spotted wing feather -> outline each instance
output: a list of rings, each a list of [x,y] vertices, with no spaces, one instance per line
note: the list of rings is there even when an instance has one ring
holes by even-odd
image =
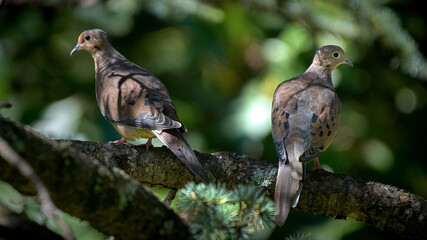
[[[310,97],[310,106],[312,114],[311,115],[309,131],[310,131],[310,142],[309,146],[300,158],[303,162],[311,160],[317,157],[319,154],[327,149],[336,135],[338,126],[341,118],[342,105],[336,93],[333,89],[325,88],[315,87],[309,90],[308,94]]]

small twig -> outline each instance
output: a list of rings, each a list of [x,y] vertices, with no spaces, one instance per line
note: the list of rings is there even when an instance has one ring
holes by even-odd
[[[13,105],[9,102],[4,100],[0,100],[0,108],[9,108]],[[1,4],[2,4],[1,0],[0,1],[0,7],[1,9]]]
[[[166,197],[163,202],[166,206],[170,207],[171,204],[177,193],[177,190],[175,189],[171,189]]]
[[[73,240],[75,239],[70,228],[64,220],[58,213],[59,211],[51,199],[48,191],[46,187],[30,165],[14,151],[8,143],[0,136],[0,156],[10,164],[16,166],[20,173],[26,177],[30,179],[37,191],[39,199],[45,214],[53,218],[61,230],[65,239],[69,240]]]

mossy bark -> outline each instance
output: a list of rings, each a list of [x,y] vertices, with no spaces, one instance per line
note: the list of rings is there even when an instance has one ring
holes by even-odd
[[[131,146],[102,143],[61,140],[50,140],[22,126],[0,119],[0,135],[10,135],[10,137],[5,137],[16,150],[33,165],[44,181],[52,181],[48,178],[57,179],[50,186],[54,201],[58,201],[57,206],[68,212],[91,222],[102,221],[94,225],[98,230],[110,233],[104,230],[110,226],[118,229],[114,232],[126,231],[135,231],[140,228],[133,226],[133,222],[144,216],[135,215],[134,208],[144,211],[140,205],[149,206],[148,211],[164,208],[159,206],[160,202],[135,181],[149,185],[156,185],[174,189],[182,188],[189,181],[199,181],[166,147],[146,149],[142,146]],[[403,236],[420,239],[427,235],[427,201],[420,197],[392,186],[369,181],[346,175],[317,170],[308,172],[297,210],[341,218],[351,217],[374,226],[382,230],[391,231]],[[266,188],[271,195],[274,191],[276,172],[276,165],[241,154],[229,152],[221,152],[210,154],[196,152],[197,157],[213,182],[221,182],[231,187],[241,184],[253,183]],[[0,179],[7,181],[18,189],[27,193],[35,193],[26,181],[16,177],[16,172],[0,160]],[[161,222],[166,222],[165,216],[174,216],[168,220],[176,223],[171,231],[182,228],[182,222],[170,211],[162,210],[161,217],[154,219],[152,225],[163,226]],[[118,218],[124,224],[116,223]],[[140,195],[148,196],[140,200]],[[64,194],[65,198],[56,196]],[[88,178],[92,173],[94,178]],[[137,225],[141,226],[149,223]]]
[[[122,170],[110,164],[106,164],[94,158],[83,153],[77,148],[72,147],[66,142],[53,141],[35,132],[28,128],[0,118],[0,134],[14,149],[20,155],[30,164],[49,190],[52,199],[59,208],[73,215],[90,222],[96,229],[107,234],[113,235],[118,239],[189,239],[189,233],[188,228],[175,213],[160,202],[157,197],[153,195],[151,191],[132,178]],[[20,176],[16,169],[2,160],[0,164],[0,179],[9,183],[21,192],[28,194],[34,194],[35,192],[27,180]]]

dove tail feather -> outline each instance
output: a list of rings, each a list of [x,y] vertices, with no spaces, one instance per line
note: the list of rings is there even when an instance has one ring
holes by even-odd
[[[178,158],[181,161],[186,165],[191,172],[202,180],[206,183],[211,183],[206,173],[203,169],[194,152],[185,140],[181,134],[178,129],[168,129],[170,130],[158,131],[153,131],[153,132],[161,142],[165,144]]]
[[[295,207],[297,203],[299,197],[300,189],[302,189],[302,184],[300,180],[293,177],[291,173],[292,169],[291,166],[279,160],[279,165],[276,183],[275,190],[275,210],[278,215],[277,216],[275,221],[277,225],[282,226],[285,222],[289,214],[291,207]]]

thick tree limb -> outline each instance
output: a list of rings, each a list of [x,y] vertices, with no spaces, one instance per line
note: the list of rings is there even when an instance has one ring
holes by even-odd
[[[297,210],[341,218],[351,217],[374,226],[380,229],[394,232],[400,235],[415,238],[422,238],[427,235],[427,201],[420,197],[392,186],[364,180],[350,176],[322,171],[309,171],[307,176]],[[145,147],[118,145],[102,143],[57,140],[60,155],[46,151],[27,153],[37,158],[37,164],[46,164],[46,160],[64,167],[64,159],[69,159],[71,155],[64,156],[64,152],[91,156],[95,160],[89,159],[74,164],[87,164],[91,165],[98,160],[99,168],[114,169],[121,169],[140,182],[150,185],[159,185],[174,189],[181,188],[189,181],[198,181],[174,155],[166,147],[145,150]],[[276,172],[276,165],[253,159],[245,155],[227,152],[219,152],[212,154],[196,153],[202,165],[209,173],[211,180],[225,183],[230,187],[238,184],[253,183],[266,187],[271,194],[274,190]],[[0,135],[9,134],[16,136],[9,137],[11,145],[20,148],[20,153],[32,151],[32,144],[25,141],[35,141],[19,135],[15,135],[14,131],[24,131],[19,126],[0,118]],[[10,183],[19,190],[31,194],[31,188],[24,182],[20,181],[13,174],[14,170],[6,166],[0,160],[0,178]],[[80,211],[88,205],[75,203],[62,203],[75,205],[64,209],[58,202],[59,207],[72,214],[92,222],[91,217],[94,213]],[[68,184],[72,192],[86,192],[85,196],[79,199],[84,203],[89,199],[84,199],[92,189],[90,184],[85,184],[80,178],[74,177],[79,185]],[[46,177],[57,171],[64,181],[71,176],[81,176],[72,169],[80,166],[67,167],[68,171],[57,169],[52,172],[43,171],[39,172]],[[97,204],[104,204],[103,201],[116,201],[120,196],[116,195],[106,198],[100,198]],[[110,218],[111,212],[97,212],[99,217]],[[24,129],[25,134],[34,134],[28,129]],[[44,141],[50,142],[41,136],[37,136]],[[153,200],[144,200],[144,205]],[[104,230],[94,224],[100,231]],[[129,203],[135,201],[130,198]],[[106,181],[102,177],[100,181]],[[60,199],[66,202],[68,199]]]
[[[66,240],[76,240],[70,228],[63,218],[58,213],[59,211],[51,199],[49,192],[45,185],[34,171],[30,164],[25,160],[20,157],[9,145],[1,136],[0,138],[0,157],[1,157],[12,166],[16,167],[21,174],[29,179],[32,183],[37,192],[38,198],[45,214],[52,218],[56,223],[61,230],[62,234]]]
[[[188,228],[174,212],[166,207],[147,189],[121,170],[110,165],[105,165],[94,159],[82,153],[77,149],[68,147],[64,144],[53,141],[35,132],[30,129],[6,120],[0,117],[0,136],[6,140],[13,149],[30,163],[33,169],[50,191],[51,198],[59,208],[75,216],[88,221],[97,229],[102,232],[113,235],[118,239],[168,239],[172,238],[179,239],[187,239],[189,235]],[[0,158],[0,179],[4,180],[23,193],[35,193],[30,183],[19,174],[13,166],[7,164],[4,160]]]
[[[300,201],[296,209],[307,212],[340,218],[351,217],[374,226],[382,230],[395,232],[403,236],[415,237],[421,238],[427,235],[427,201],[418,196],[392,186],[376,182],[369,181],[346,175],[322,171],[309,171],[306,178]],[[143,147],[116,146],[111,144],[60,140],[99,160],[112,164],[122,169],[140,182],[152,185],[161,185],[168,188],[182,188],[189,181],[198,181],[174,156],[166,147],[153,149],[148,151]],[[213,181],[225,183],[230,187],[240,184],[254,183],[267,188],[270,193],[274,193],[275,180],[277,172],[275,164],[253,159],[245,155],[228,152],[220,152],[212,154],[195,153]]]

